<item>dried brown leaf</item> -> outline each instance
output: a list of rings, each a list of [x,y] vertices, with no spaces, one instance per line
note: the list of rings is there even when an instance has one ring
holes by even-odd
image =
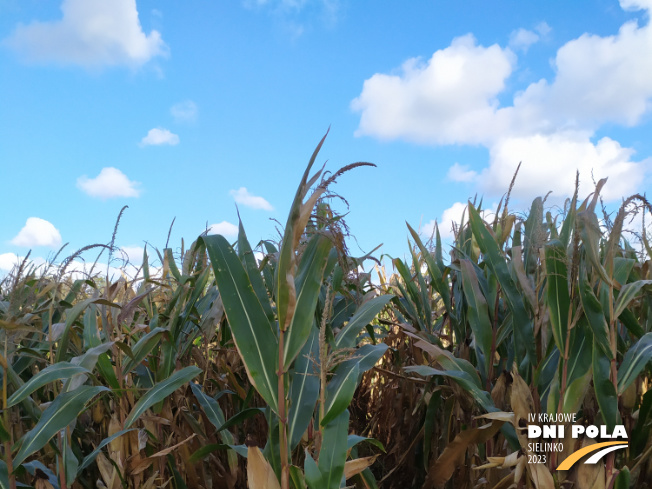
[[[251,489],[280,489],[280,485],[272,467],[262,454],[259,448],[254,446],[248,448],[247,467],[247,477],[248,487]]]
[[[501,421],[493,421],[492,423],[476,428],[472,428],[461,432],[456,436],[454,440],[447,445],[442,453],[430,466],[428,471],[428,475],[422,489],[433,489],[444,485],[452,476],[456,469],[464,463],[465,458],[465,454],[469,446],[484,443],[496,434],[500,428],[504,423]]]

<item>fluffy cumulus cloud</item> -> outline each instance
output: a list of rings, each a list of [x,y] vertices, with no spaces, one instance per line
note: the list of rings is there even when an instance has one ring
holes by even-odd
[[[254,195],[249,192],[246,187],[240,187],[239,189],[230,191],[230,195],[234,198],[235,202],[254,209],[259,209],[263,210],[272,211],[273,209],[272,205],[268,201],[262,197]]]
[[[59,230],[50,222],[41,218],[35,217],[29,217],[25,225],[11,241],[11,243],[17,246],[32,247],[42,246],[54,248],[61,246],[62,240]]]
[[[0,255],[0,272],[8,272],[12,270],[17,266],[19,266],[23,258],[13,253],[4,253]]]
[[[159,128],[154,128],[148,131],[148,133],[140,142],[141,146],[162,145],[169,145],[173,146],[179,144],[180,141],[179,136],[164,128],[158,127]]]
[[[223,221],[218,223],[213,224],[208,227],[208,235],[218,234],[227,237],[234,237],[238,235],[238,226],[226,221]]]
[[[196,120],[198,111],[197,105],[193,101],[189,100],[185,100],[176,104],[171,107],[170,111],[176,122],[191,122]]]
[[[509,47],[479,45],[471,34],[457,38],[446,48],[436,51],[426,63],[413,59],[406,61],[398,74],[376,74],[365,81],[360,95],[352,101],[352,109],[361,114],[357,135],[367,135],[382,139],[400,139],[434,145],[459,144],[481,144],[489,150],[490,159],[487,167],[476,173],[456,163],[449,169],[448,179],[460,182],[476,181],[482,191],[498,194],[505,192],[518,162],[523,162],[514,194],[529,198],[552,190],[555,197],[562,198],[573,194],[575,172],[579,169],[584,193],[588,193],[593,179],[609,177],[603,193],[610,201],[640,189],[650,167],[649,161],[636,161],[633,150],[608,137],[595,138],[596,131],[607,123],[633,126],[642,122],[652,106],[652,29],[647,19],[643,26],[634,20],[624,24],[615,35],[607,36],[585,34],[562,45],[553,60],[554,74],[551,80],[542,79],[515,93],[512,104],[499,104],[498,97],[504,100],[506,82],[516,67],[516,50],[523,50],[549,33],[551,27],[541,22],[533,31],[519,30],[512,33]],[[630,10],[652,9],[652,0],[621,0],[621,7]]]
[[[622,197],[634,193],[645,177],[645,164],[632,162],[633,149],[624,148],[616,141],[605,136],[594,144],[586,136],[562,133],[558,134],[508,138],[501,140],[490,148],[490,165],[482,171],[479,179],[481,189],[495,195],[505,192],[509,185],[520,159],[523,159],[512,195],[526,198],[547,193],[548,189],[553,191],[553,196],[568,196],[573,194],[574,190],[576,170],[580,172],[580,195],[587,195],[593,190],[594,182],[605,177],[609,179],[601,194],[606,200],[617,200]]]
[[[356,135],[370,135],[385,139],[400,138],[421,143],[452,144],[461,142],[475,144],[493,140],[502,130],[496,123],[498,103],[497,96],[505,87],[505,82],[511,73],[515,59],[513,53],[496,45],[485,47],[477,45],[475,38],[471,34],[454,39],[450,47],[437,51],[426,63],[417,58],[410,59],[403,64],[400,75],[376,74],[365,81],[361,95],[352,102],[352,108],[362,114]]]
[[[51,62],[68,65],[80,65],[88,68],[117,65],[140,66],[154,57],[167,54],[167,48],[159,32],[153,29],[148,35],[142,29],[135,0],[63,0],[61,7],[62,19],[51,21],[34,21],[26,25],[19,25],[4,43],[29,62],[47,63]]]
[[[116,168],[110,167],[106,167],[101,170],[97,177],[91,179],[85,175],[77,179],[77,187],[90,196],[102,199],[106,199],[120,197],[139,197],[140,193],[139,186],[139,182],[131,181],[126,175]]]

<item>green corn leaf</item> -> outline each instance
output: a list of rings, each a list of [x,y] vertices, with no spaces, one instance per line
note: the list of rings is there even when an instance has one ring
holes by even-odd
[[[450,292],[449,286],[444,277],[441,270],[442,270],[429,251],[424,245],[418,234],[410,225],[406,223],[412,237],[417,245],[426,264],[431,278],[431,284],[441,297],[445,308],[452,320],[457,319],[451,307]],[[437,230],[437,249],[440,254],[441,246],[438,228]],[[438,257],[438,261],[441,261],[441,257]]]
[[[173,250],[167,247],[164,251],[165,260],[173,277],[179,282],[181,282],[182,277],[180,272],[176,264],[173,254]]]
[[[191,382],[190,386],[193,393],[199,402],[209,421],[218,429],[224,425],[225,421],[225,417],[223,412],[217,401],[213,398],[205,394],[199,385]]]
[[[163,400],[177,389],[197,376],[203,371],[195,366],[189,366],[175,372],[168,378],[156,384],[144,395],[140,398],[125,421],[125,428],[129,427],[149,408],[153,405]]]
[[[86,310],[83,318],[84,324],[83,336],[84,340],[84,346],[87,351],[92,347],[96,347],[102,344],[102,339],[97,324],[97,307],[93,305]],[[98,357],[97,364],[99,372],[112,389],[119,389],[120,385],[108,355],[103,354]]]
[[[493,337],[492,333],[493,329],[486,300],[480,288],[473,264],[469,260],[461,259],[460,264],[464,294],[466,298],[468,306],[468,320],[475,337],[476,348],[484,359],[484,361],[480,366],[484,378],[486,378],[490,369],[491,359],[491,346]]]
[[[614,489],[628,489],[631,487],[630,484],[631,475],[628,467],[626,466],[621,468],[615,481]]]
[[[253,289],[245,269],[235,253],[224,237],[218,235],[203,237],[211,260],[227,318],[237,347],[251,382],[263,398],[274,411],[278,413],[278,339]]]
[[[373,438],[365,437],[360,436],[351,434],[347,438],[347,450],[349,450],[355,446],[363,442],[367,442],[375,446],[380,449],[384,452],[386,451],[384,445],[379,441]]]
[[[285,341],[283,353],[283,363],[284,371],[288,369],[307,340],[313,328],[314,315],[320,292],[322,278],[332,244],[328,237],[318,234],[311,239],[303,254],[295,284],[297,293],[295,309],[291,322],[285,334]]]
[[[393,263],[403,280],[405,289],[400,288],[404,298],[412,303],[416,309],[416,310],[411,313],[416,320],[418,320],[421,330],[429,331],[428,325],[424,321],[424,308],[419,290],[413,280],[411,272],[408,266],[401,259],[394,259]]]
[[[622,286],[615,304],[614,313],[615,317],[619,317],[632,300],[634,299],[643,287],[648,286],[652,284],[652,280],[638,280],[638,281],[626,284],[627,285]]]
[[[356,350],[351,358],[341,363],[337,368],[335,373],[347,371],[357,365],[358,369],[358,382],[360,381],[363,373],[374,367],[380,358],[384,355],[388,348],[388,344],[383,343],[377,344],[366,344]]]
[[[603,420],[607,426],[609,431],[613,431],[614,427],[618,422],[619,418],[618,407],[618,396],[610,377],[610,360],[594,343],[593,360],[592,364],[594,388],[595,393]]]
[[[0,489],[10,489],[9,480],[8,468],[5,461],[4,460],[0,460]]]
[[[323,434],[323,439],[320,453],[318,466],[321,474],[322,486],[323,489],[338,489],[344,473],[344,467],[347,455],[347,440],[349,420],[349,410],[345,410],[324,427]]]
[[[579,282],[580,298],[583,310],[598,346],[606,357],[611,358],[612,354],[609,338],[609,328],[600,302],[595,295],[590,285],[586,279],[580,277]]]
[[[317,464],[312,457],[306,449],[305,453],[304,468],[305,478],[308,485],[311,489],[323,489],[322,480],[322,475]]]
[[[133,358],[128,358],[124,363],[122,371],[123,375],[127,374],[142,362],[147,356],[158,344],[162,335],[170,333],[165,329],[160,327],[156,327],[149,332],[142,336],[132,348]]]
[[[222,432],[227,429],[233,426],[237,425],[241,423],[245,420],[254,416],[265,413],[265,408],[254,407],[245,409],[236,414],[227,420],[221,426],[217,427],[218,432]]]
[[[275,290],[276,292],[277,312],[280,328],[285,330],[290,321],[288,316],[292,314],[290,310],[294,289],[294,285],[291,281],[294,276],[294,253],[317,198],[326,190],[318,188],[304,204],[304,199],[311,187],[321,175],[322,170],[318,171],[310,178],[310,171],[325,140],[326,135],[323,136],[312,155],[298,187],[287,219],[275,274],[276,284]]]
[[[316,361],[319,357],[318,328],[314,326],[306,343],[298,356],[293,369],[290,373],[290,404],[288,420],[288,437],[290,441],[290,449],[293,450],[299,443],[312,418],[319,395],[320,383]]]
[[[568,282],[566,260],[566,249],[559,240],[553,240],[545,245],[545,256],[547,287],[547,304],[549,308],[553,337],[559,351],[565,351],[566,333],[569,319],[570,299],[570,295],[568,289]]]
[[[242,457],[247,458],[248,452],[248,448],[245,444],[240,445],[226,444],[209,444],[203,446],[196,451],[189,457],[189,462],[194,463],[204,459],[208,455],[213,452],[219,450],[231,450],[227,453],[233,453],[237,458],[237,455],[241,455]]]
[[[290,477],[295,489],[307,489],[305,477],[300,468],[294,465],[290,465]]]
[[[474,398],[476,402],[488,412],[492,412],[497,411],[488,392],[479,387],[468,373],[460,370],[442,370],[424,365],[419,366],[405,367],[403,371],[416,373],[425,377],[432,376],[441,376],[450,378],[456,382]]]
[[[578,223],[587,258],[605,284],[612,285],[612,280],[608,275],[600,259],[599,248],[599,244],[601,233],[597,217],[593,211],[585,210],[577,214]]]
[[[7,401],[7,407],[10,407],[24,400],[34,392],[41,387],[55,381],[67,379],[77,374],[86,373],[90,373],[90,371],[83,367],[78,365],[74,365],[68,362],[60,362],[49,366],[34,376],[17,390],[13,394]]]
[[[576,379],[585,375],[587,371],[591,369],[594,338],[586,324],[586,318],[582,318],[576,327],[573,329],[571,337],[571,345],[569,351],[569,356],[567,368],[567,381],[569,385]],[[555,352],[559,351],[555,347]]]
[[[96,448],[89,454],[85,457],[79,466],[77,470],[77,478],[81,475],[82,471],[92,463],[104,447],[110,443],[114,440],[127,433],[136,430],[135,428],[121,430],[106,438],[100,442]]]
[[[636,378],[643,369],[648,363],[652,357],[652,332],[646,334],[642,337],[628,350],[624,356],[623,361],[618,371],[618,394],[621,395]]]
[[[524,244],[523,248],[524,252],[524,263],[526,271],[530,275],[535,272],[538,255],[538,249],[543,244],[542,240],[545,235],[543,231],[543,200],[540,196],[533,200],[530,211],[524,226]]]
[[[245,266],[249,279],[263,309],[270,322],[274,322],[274,312],[270,303],[269,297],[254,255],[247,237],[241,220],[239,220],[238,245],[238,253]]]
[[[618,283],[622,284],[626,284],[634,266],[638,262],[634,259],[630,258],[619,257],[615,257],[613,261],[614,270],[613,277]]]
[[[84,311],[88,307],[92,304],[99,304],[117,308],[121,306],[100,298],[90,298],[74,305],[70,310],[66,312],[66,319],[63,332],[59,339],[59,343],[56,354],[55,361],[57,363],[62,361],[63,357],[67,352],[70,339],[70,331],[74,323]]]
[[[338,369],[326,389],[326,403],[324,411],[324,415],[320,425],[325,426],[347,409],[353,398],[358,382],[359,367],[356,362],[352,368],[344,369]]]
[[[424,468],[428,469],[429,455],[430,453],[432,436],[435,429],[436,419],[436,415],[441,403],[441,391],[434,391],[429,399],[426,411],[424,422],[423,458],[424,464]]]
[[[593,372],[590,368],[585,374],[577,378],[569,384],[564,394],[563,407],[563,413],[575,413],[579,410],[588,391],[592,377]]]
[[[106,355],[106,353],[114,344],[114,342],[108,342],[88,349],[84,354],[73,358],[70,363],[83,367],[92,372],[102,355]],[[76,374],[65,382],[63,390],[65,392],[74,390],[81,385],[85,383],[88,377],[87,374]]]
[[[394,296],[392,295],[381,295],[370,300],[364,303],[358,308],[353,316],[348,322],[340,331],[335,338],[335,347],[339,349],[344,348],[351,348],[355,347],[355,341],[360,331],[376,317],[385,306]]]
[[[511,311],[513,315],[514,346],[517,353],[517,361],[520,365],[526,353],[532,362],[536,360],[535,340],[531,320],[525,308],[520,291],[516,287],[511,277],[504,257],[497,243],[485,226],[477,210],[469,202],[469,218],[472,231],[489,267],[496,277],[506,296]]]
[[[98,394],[109,389],[102,386],[81,386],[74,391],[60,394],[43,413],[38,423],[19,440],[20,448],[13,461],[14,465],[18,466],[28,457],[45,446],[50,439],[59,431],[63,429],[84,411],[86,403]]]

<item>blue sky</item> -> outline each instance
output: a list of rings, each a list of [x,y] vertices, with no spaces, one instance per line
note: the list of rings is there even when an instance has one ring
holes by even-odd
[[[519,161],[523,163],[514,191],[514,205],[524,210],[533,197],[553,191],[548,202],[556,206],[572,193],[575,171],[580,169],[583,195],[590,193],[592,178],[610,177],[603,195],[614,206],[624,196],[651,188],[652,29],[648,26],[652,0],[593,0],[526,2],[499,0],[384,2],[341,0],[249,0],[228,2],[103,0],[0,0],[0,168],[4,206],[0,237],[0,269],[5,269],[32,248],[32,256],[46,258],[66,242],[68,254],[88,244],[109,242],[118,210],[128,204],[116,241],[136,260],[146,242],[162,249],[173,217],[172,247],[193,241],[208,225],[232,238],[237,205],[251,241],[277,237],[274,219],[284,222],[297,184],[313,148],[330,125],[331,130],[318,160],[332,170],[355,161],[372,161],[378,168],[362,168],[341,177],[335,189],[351,203],[347,222],[358,241],[348,243],[353,255],[362,255],[383,242],[382,252],[398,257],[407,253],[405,220],[428,233],[436,219],[446,236],[470,196],[481,194],[490,208],[500,200]]]

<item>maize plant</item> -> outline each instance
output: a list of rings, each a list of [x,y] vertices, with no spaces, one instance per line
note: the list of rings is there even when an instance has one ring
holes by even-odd
[[[640,236],[647,253],[641,257],[623,236],[623,227],[635,211],[652,210],[643,196],[635,195],[625,200],[613,220],[599,221],[596,212],[603,179],[590,197],[580,203],[576,193],[559,216],[544,212],[544,198],[535,199],[525,220],[508,213],[507,204],[489,221],[484,220],[480,208],[469,202],[466,223],[458,228],[449,264],[445,265],[438,230],[432,247],[425,246],[419,234],[408,226],[413,241],[411,265],[399,259],[392,261],[397,272],[385,285],[394,294],[392,323],[400,329],[392,341],[403,356],[398,363],[407,381],[420,383],[419,401],[412,401],[421,421],[412,428],[419,441],[408,447],[422,467],[411,470],[412,483],[426,488],[443,487],[507,487],[512,485],[546,489],[574,483],[579,487],[643,487],[648,473],[649,443],[649,402],[647,366],[652,355],[651,310],[649,246],[645,235]],[[595,441],[587,437],[573,438],[567,421],[562,452],[541,453],[533,450],[535,440],[527,438],[528,424],[533,424],[542,412],[551,416],[566,412],[583,425],[604,425],[608,434],[619,424],[630,434],[627,449],[610,453],[598,465],[582,465],[572,472],[555,470],[568,455]],[[377,427],[372,433],[389,445],[395,435]]]
[[[136,271],[124,263],[118,277],[72,266],[95,251],[113,267],[117,224],[109,243],[87,246],[55,266],[37,267],[26,260],[0,281],[0,373],[2,384],[0,427],[0,488],[268,488],[295,489],[403,487],[438,488],[645,488],[650,477],[652,402],[649,365],[652,358],[652,254],[643,224],[636,243],[627,239],[626,229],[652,211],[644,195],[627,198],[613,216],[600,205],[601,180],[583,202],[576,191],[560,211],[546,210],[546,198],[536,198],[525,216],[509,210],[509,193],[491,216],[477,200],[470,203],[450,245],[443,243],[437,228],[430,240],[408,225],[408,258],[379,261],[371,254],[354,258],[346,247],[348,227],[331,205],[338,196],[329,189],[343,173],[368,163],[354,163],[332,174],[313,170],[323,138],[304,172],[279,241],[250,242],[241,221],[236,241],[204,234],[187,246],[144,249],[142,266]],[[592,465],[579,459],[618,432],[615,448]],[[555,448],[533,435],[547,420],[555,419]],[[376,263],[379,284],[359,269],[370,260]]]

